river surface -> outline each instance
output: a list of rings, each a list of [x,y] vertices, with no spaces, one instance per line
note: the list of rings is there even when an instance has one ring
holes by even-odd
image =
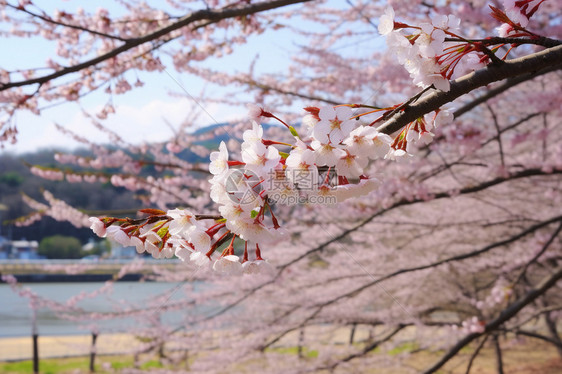
[[[191,283],[188,291],[184,290],[185,283],[145,282],[116,282],[111,292],[82,300],[75,305],[89,312],[105,313],[115,311],[116,304],[126,307],[135,308],[145,306],[158,295],[169,291],[173,291],[170,298],[161,302],[164,307],[189,297],[188,293],[196,291],[201,285]],[[101,332],[125,332],[128,327],[140,322],[133,317],[117,318],[101,321],[93,321],[86,323],[71,321],[59,318],[54,312],[45,307],[37,309],[37,327],[39,335],[54,335],[89,334],[94,322]],[[29,336],[32,331],[32,311],[30,307],[29,299],[18,296],[7,284],[0,284],[0,337]],[[88,293],[100,289],[105,283],[89,282],[85,283],[30,283],[22,285],[42,297],[64,303],[72,297],[84,292]],[[166,325],[174,327],[180,326],[185,313],[195,313],[200,315],[211,312],[213,307],[207,307],[188,310],[162,312],[160,322]]]

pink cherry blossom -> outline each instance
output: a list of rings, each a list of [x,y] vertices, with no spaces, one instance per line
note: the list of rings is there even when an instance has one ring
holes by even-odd
[[[209,165],[209,171],[214,175],[221,175],[225,173],[228,169],[228,151],[225,143],[221,141],[219,148],[219,152],[212,152],[210,155],[210,159],[211,161]]]
[[[388,6],[385,10],[384,14],[381,16],[379,20],[378,31],[381,35],[387,35],[393,31],[394,27],[394,23],[395,13],[392,7]]]
[[[94,233],[100,237],[105,237],[106,235],[106,227],[103,221],[102,221],[98,218],[94,217],[90,217],[89,220],[91,222],[91,226],[90,227]]]
[[[314,126],[313,133],[314,138],[324,144],[330,143],[336,145],[340,143],[345,137],[346,138],[355,126],[355,121],[351,119],[352,113],[351,109],[347,107],[339,107],[335,108],[330,106],[325,106],[321,108],[319,113],[320,121]]]
[[[213,266],[213,270],[223,273],[231,275],[241,274],[242,270],[242,265],[239,260],[239,257],[234,255],[228,255],[220,258],[214,262]]]
[[[169,230],[172,235],[185,234],[189,228],[197,224],[194,214],[188,210],[180,209],[176,208],[167,212],[167,215],[173,218],[169,225]]]

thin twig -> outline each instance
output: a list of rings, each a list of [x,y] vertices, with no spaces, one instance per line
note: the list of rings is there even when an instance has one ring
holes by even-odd
[[[466,374],[469,374],[473,363],[480,351],[483,347],[489,336],[489,334],[486,334],[477,347],[471,356],[467,366]]]

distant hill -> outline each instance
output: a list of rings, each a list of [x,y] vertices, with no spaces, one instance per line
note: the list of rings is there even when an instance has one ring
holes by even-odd
[[[78,237],[83,243],[93,236],[89,229],[77,229],[68,222],[58,222],[50,218],[46,218],[27,227],[18,227],[7,222],[27,214],[31,211],[23,201],[21,195],[23,193],[43,202],[41,191],[45,189],[69,203],[87,209],[124,209],[137,208],[141,205],[134,197],[133,193],[122,188],[114,187],[108,183],[100,185],[87,183],[73,184],[65,182],[44,180],[32,174],[23,162],[50,167],[57,165],[54,159],[55,151],[42,151],[30,153],[19,156],[7,155],[0,155],[0,204],[6,208],[0,211],[0,235],[16,240],[23,239],[40,241],[44,237],[58,234]]]

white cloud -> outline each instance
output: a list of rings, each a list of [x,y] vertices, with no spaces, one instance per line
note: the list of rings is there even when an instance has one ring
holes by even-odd
[[[122,138],[130,143],[136,144],[144,142],[155,142],[167,140],[173,135],[173,131],[170,127],[177,128],[188,115],[187,110],[189,107],[187,100],[163,101],[156,99],[141,107],[137,107],[126,105],[121,105],[116,108],[116,113],[108,117],[104,124],[109,128],[119,134]]]

